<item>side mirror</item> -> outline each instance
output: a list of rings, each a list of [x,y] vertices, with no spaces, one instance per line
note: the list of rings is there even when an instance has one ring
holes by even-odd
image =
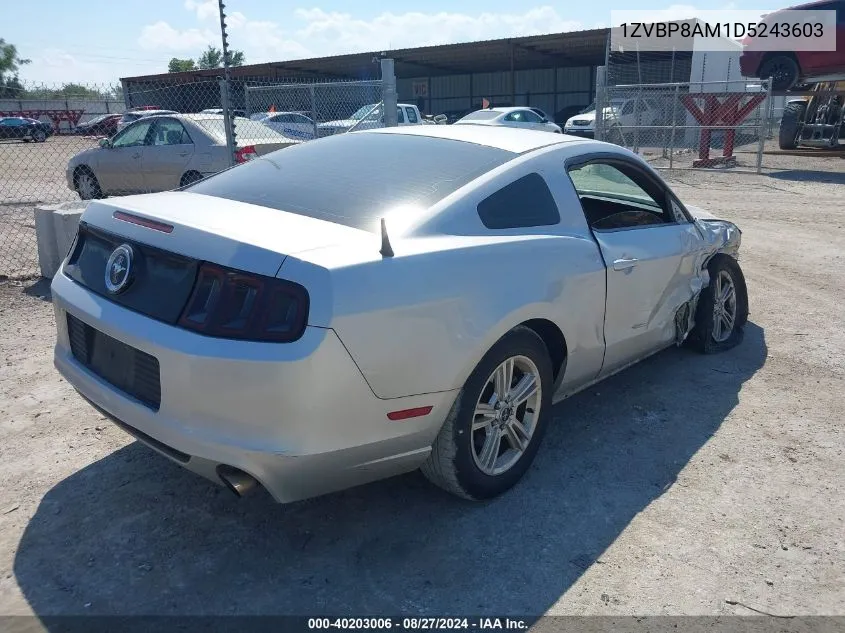
[[[104,138],[99,140],[99,147],[102,148],[107,149],[112,147],[111,142],[108,138]]]

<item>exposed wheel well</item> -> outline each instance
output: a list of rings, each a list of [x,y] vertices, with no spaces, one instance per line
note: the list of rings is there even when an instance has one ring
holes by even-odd
[[[522,323],[521,325],[532,329],[543,341],[548,351],[552,364],[554,378],[557,379],[564,370],[568,352],[566,342],[563,334],[556,324],[546,319],[532,319]]]
[[[757,70],[760,71],[769,60],[778,57],[785,57],[790,58],[795,62],[799,69],[799,73],[801,71],[801,67],[797,57],[793,51],[767,51],[761,58]],[[762,77],[759,79],[768,79]]]

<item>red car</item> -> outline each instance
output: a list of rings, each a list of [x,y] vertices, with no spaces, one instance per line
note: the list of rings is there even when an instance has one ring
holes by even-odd
[[[119,113],[117,114],[103,114],[83,123],[77,125],[74,131],[78,134],[89,136],[104,136],[111,137],[116,133],[119,121],[123,115]]]
[[[747,38],[743,41],[744,49],[740,59],[740,69],[744,77],[773,78],[772,88],[776,91],[787,90],[802,82],[830,75],[845,75],[845,0],[827,0],[792,7],[783,10],[836,10],[836,51],[776,51],[756,50],[754,38]],[[763,23],[777,23],[782,11],[776,11],[764,17]]]

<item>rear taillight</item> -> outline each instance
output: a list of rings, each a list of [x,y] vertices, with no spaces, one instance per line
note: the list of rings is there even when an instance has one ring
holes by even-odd
[[[208,336],[243,340],[277,342],[289,342],[300,338],[306,326],[309,304],[308,292],[301,285],[288,281],[239,271],[205,263],[200,268],[195,286],[179,321],[180,326]]]
[[[236,162],[243,163],[258,157],[258,155],[255,146],[246,146],[235,150],[235,156]]]

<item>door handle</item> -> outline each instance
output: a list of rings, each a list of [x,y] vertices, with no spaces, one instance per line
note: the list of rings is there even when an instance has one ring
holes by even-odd
[[[132,157],[133,159],[137,159],[141,157],[141,154],[139,153],[135,153],[137,154],[133,154]]]
[[[185,151],[186,152],[180,152],[179,155],[180,157],[184,157],[189,155],[189,152]]]
[[[613,261],[613,269],[616,271],[622,271],[631,269],[635,267],[638,263],[638,259],[634,258],[626,259],[627,258],[622,258]]]

